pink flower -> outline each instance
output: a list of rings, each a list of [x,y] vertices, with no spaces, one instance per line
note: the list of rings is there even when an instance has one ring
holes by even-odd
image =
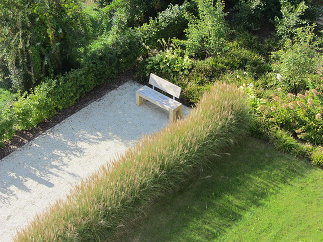
[[[302,128],[299,129],[294,131],[298,134],[302,132]]]
[[[312,89],[312,93],[316,96],[318,93],[319,92],[315,89]]]

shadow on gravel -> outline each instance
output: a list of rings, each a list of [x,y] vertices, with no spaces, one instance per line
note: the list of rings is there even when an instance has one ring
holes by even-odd
[[[16,194],[22,192],[37,192],[36,184],[50,188],[54,186],[53,180],[65,179],[66,176],[81,180],[80,175],[72,170],[70,164],[76,161],[82,166],[83,161],[84,170],[94,161],[100,159],[107,161],[111,160],[108,155],[115,157],[123,152],[129,147],[135,144],[139,137],[145,134],[153,133],[167,125],[169,113],[148,102],[138,108],[135,102],[135,91],[142,85],[132,82],[127,82],[115,90],[76,113],[71,116],[24,146],[4,158],[0,162],[0,209],[2,204],[10,204],[11,200],[19,199]],[[188,108],[184,108],[184,114],[189,112]]]

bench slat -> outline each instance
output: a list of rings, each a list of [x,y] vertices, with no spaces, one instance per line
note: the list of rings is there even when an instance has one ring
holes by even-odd
[[[144,99],[146,99],[162,108],[163,108],[169,111],[177,109],[178,107],[182,105],[181,103],[166,96],[154,90],[147,86],[144,86],[138,90],[137,91],[138,94],[144,97]]]
[[[181,90],[181,88],[158,76],[152,73],[150,75],[149,84],[150,84],[178,98],[179,98]]]

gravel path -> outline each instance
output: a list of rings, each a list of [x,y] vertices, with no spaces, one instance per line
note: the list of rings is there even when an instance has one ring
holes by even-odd
[[[27,225],[35,215],[47,208],[58,199],[63,199],[70,190],[83,179],[90,175],[102,165],[123,153],[130,147],[144,134],[152,133],[167,125],[169,113],[148,102],[138,108],[135,103],[135,91],[142,86],[136,82],[129,81],[118,88],[108,93],[99,100],[92,103],[19,149],[4,158],[0,162],[0,241],[11,241],[17,230]],[[183,115],[189,114],[189,109],[184,106]]]

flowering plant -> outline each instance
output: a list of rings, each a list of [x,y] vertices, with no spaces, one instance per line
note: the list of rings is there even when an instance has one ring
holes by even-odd
[[[307,90],[304,94],[300,94],[295,95],[291,93],[286,94],[278,87],[277,93],[272,96],[272,98],[262,105],[260,105],[256,111],[257,115],[263,118],[270,125],[274,125],[292,133],[294,137],[304,141],[307,141],[316,145],[322,145],[323,139],[322,96],[323,98],[322,92],[320,92],[315,89]]]

